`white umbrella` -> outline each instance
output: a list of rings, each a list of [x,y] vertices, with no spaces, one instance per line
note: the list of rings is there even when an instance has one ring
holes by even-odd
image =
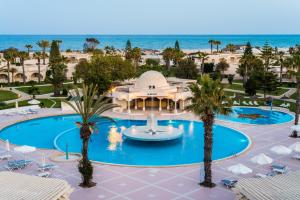
[[[14,151],[19,152],[24,154],[24,160],[26,160],[25,158],[25,154],[30,153],[36,151],[36,148],[31,146],[24,145],[22,146],[16,147],[15,146]]]
[[[10,151],[10,147],[9,140],[6,140],[6,151],[10,152],[8,151]]]
[[[270,149],[271,151],[279,155],[287,155],[291,153],[292,151],[292,150],[282,145],[277,145],[279,146],[275,146]]]
[[[233,173],[238,175],[241,174],[245,174],[252,173],[252,169],[251,169],[246,166],[242,164],[238,164],[236,165],[235,165],[228,167],[228,170]]]
[[[258,155],[251,158],[251,161],[254,163],[261,165],[271,164],[273,161],[273,159],[262,153]]]
[[[289,149],[290,149],[295,152],[300,153],[300,142],[297,142],[295,143],[290,146],[289,145]]]
[[[44,153],[43,152],[41,160],[41,164],[42,166],[46,166],[46,158]]]
[[[35,105],[40,104],[40,101],[36,100],[37,99],[33,99],[29,101],[28,100],[28,104]]]
[[[15,104],[15,108],[16,108],[20,107],[18,105],[18,101],[16,101]]]
[[[300,131],[300,125],[294,125],[289,128],[293,131]]]

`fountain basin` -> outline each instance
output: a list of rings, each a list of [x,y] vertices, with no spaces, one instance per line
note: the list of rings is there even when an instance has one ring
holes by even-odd
[[[124,129],[123,135],[127,137],[126,138],[134,140],[143,141],[157,141],[155,142],[161,141],[165,141],[174,140],[179,138],[183,136],[183,131],[177,128],[175,128],[171,126],[156,126],[154,130],[148,127],[150,126],[133,126],[129,128],[125,130]]]

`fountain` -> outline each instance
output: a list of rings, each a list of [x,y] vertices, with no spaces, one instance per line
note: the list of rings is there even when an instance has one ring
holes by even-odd
[[[133,126],[125,130],[123,133],[124,136],[129,139],[143,141],[163,141],[174,140],[179,138],[183,136],[183,131],[180,129],[176,128],[172,126],[159,126],[157,123],[157,119],[156,119],[154,114],[152,112],[147,118],[147,122],[146,126]]]

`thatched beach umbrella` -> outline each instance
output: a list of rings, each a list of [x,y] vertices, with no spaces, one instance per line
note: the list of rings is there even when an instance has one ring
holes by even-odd
[[[251,162],[261,165],[271,164],[273,161],[274,160],[263,153],[260,154],[251,158]]]
[[[228,171],[232,172],[233,173],[238,175],[241,174],[247,174],[252,173],[252,169],[251,169],[246,166],[242,164],[239,164],[235,165],[228,167]]]
[[[279,155],[287,155],[291,153],[292,151],[292,150],[282,145],[277,145],[279,146],[275,146],[270,149],[271,151]]]

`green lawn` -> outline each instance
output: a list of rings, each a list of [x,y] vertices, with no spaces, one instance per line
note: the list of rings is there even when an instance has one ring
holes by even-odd
[[[237,90],[244,91],[244,89],[242,85],[240,84],[236,84],[232,83],[234,84],[229,85],[231,84],[223,84],[224,88],[227,89]],[[268,92],[266,93],[269,95],[273,95],[278,96],[283,94],[289,90],[290,89],[282,88],[278,87],[276,91]],[[257,93],[261,93],[262,95],[263,91],[262,90],[258,90]]]
[[[44,94],[53,93],[54,89],[53,91],[53,86],[51,85],[52,86],[48,85],[50,86],[46,85],[48,86],[34,86],[37,87],[39,90],[40,94]],[[20,87],[16,88],[16,89],[23,92],[28,93],[28,92],[30,88],[31,87]]]
[[[60,108],[61,106],[61,99],[50,99],[52,100],[46,99],[39,99],[37,100],[44,104],[42,105],[46,108],[51,108],[53,105],[53,108]],[[6,109],[13,108],[15,107],[15,103],[9,103],[11,104],[0,105],[0,110]],[[19,107],[28,106],[29,106],[28,101],[26,100],[24,101],[19,101],[18,104]],[[54,102],[56,102],[56,103],[54,106]]]
[[[16,99],[18,98],[18,95],[15,93],[10,91],[4,90],[0,90],[0,102],[5,101]]]

